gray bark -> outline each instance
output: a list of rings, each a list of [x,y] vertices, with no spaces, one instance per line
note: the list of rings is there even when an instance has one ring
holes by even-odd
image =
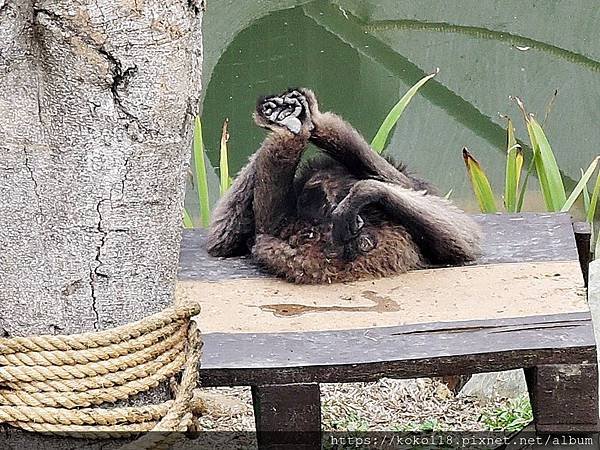
[[[202,54],[201,37],[202,0],[0,0],[0,332],[6,336],[51,333],[74,333],[104,329],[132,321],[163,309],[171,300],[176,276],[185,179],[192,139],[192,119],[199,102]]]

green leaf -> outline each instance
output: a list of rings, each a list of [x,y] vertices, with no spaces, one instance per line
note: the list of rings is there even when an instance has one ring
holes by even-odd
[[[208,227],[210,223],[210,211],[208,187],[208,182],[205,158],[205,152],[203,142],[201,120],[199,116],[195,117],[193,151],[194,159],[200,212],[201,225],[204,227]]]
[[[419,81],[405,93],[405,94],[390,111],[382,123],[371,143],[372,148],[379,153],[383,151],[389,136],[389,134],[411,100],[420,88],[429,80],[439,73],[439,68],[435,72],[426,76]]]
[[[495,213],[497,210],[492,190],[488,178],[478,162],[469,152],[467,148],[463,148],[463,157],[471,183],[474,193],[479,205],[480,209],[483,213]]]
[[[183,227],[187,229],[194,228],[192,219],[187,210],[184,207],[183,214]]]
[[[562,207],[560,211],[565,212],[569,211],[577,199],[585,189],[587,192],[587,183],[593,174],[596,169],[600,157],[596,157],[592,162],[577,184],[573,190],[571,194]]]
[[[504,202],[507,212],[516,212],[517,206],[517,194],[523,163],[523,152],[521,148],[517,143],[514,146],[510,147],[507,152],[507,158],[505,176],[505,183]]]
[[[584,186],[583,194],[583,198],[584,210],[586,217],[589,210],[590,204],[590,196],[589,191],[587,186],[588,185]],[[580,171],[583,178],[584,173],[583,169],[580,169]]]
[[[523,152],[516,140],[514,127],[510,118],[508,118],[507,131],[507,156],[505,176],[504,204],[507,212],[516,212],[517,208],[517,193],[523,162]]]
[[[517,97],[512,97],[516,102],[523,115],[533,150],[533,160],[547,211],[559,211],[566,202],[566,194],[560,172],[553,152],[546,136],[541,127],[532,115],[527,112],[521,99]],[[521,198],[524,193],[524,187],[521,191]]]
[[[600,172],[596,179],[595,185],[592,194],[589,207],[587,214],[587,218],[586,218],[589,223],[593,223],[595,215],[597,205],[598,197],[600,193]]]
[[[507,149],[510,151],[511,148],[513,148],[518,145],[517,140],[516,142],[515,131],[514,126],[511,119],[507,116]]]
[[[516,212],[517,204],[517,194],[521,176],[524,160],[522,148],[518,144],[508,149],[507,155],[507,164],[505,176],[506,177],[505,184],[505,205],[508,212]]]
[[[220,190],[221,196],[229,189],[230,185],[229,167],[228,160],[228,152],[227,143],[229,139],[228,126],[228,119],[225,119],[223,124],[220,145]]]
[[[559,211],[566,202],[566,194],[561,174],[553,152],[547,139],[541,127],[534,118],[530,114],[527,121],[527,128],[534,151],[534,157],[536,170],[547,209],[552,212]]]
[[[529,178],[533,170],[534,166],[534,158],[532,158],[530,162],[520,191],[518,200],[517,205],[516,212],[521,212],[523,206],[525,193],[527,188]]]

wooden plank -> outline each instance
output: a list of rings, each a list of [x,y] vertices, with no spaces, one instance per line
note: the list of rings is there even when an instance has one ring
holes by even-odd
[[[184,229],[182,233],[182,239],[181,243],[178,276],[178,280],[194,280],[217,281],[223,280],[271,277],[268,273],[256,266],[249,257],[217,258],[211,256],[207,254],[204,242],[206,230],[201,228]]]
[[[591,238],[592,232],[590,223],[585,222],[574,222],[573,227],[576,244],[581,268],[586,288],[588,286],[589,270],[589,265],[591,261]]]
[[[320,391],[318,383],[307,384],[262,385],[252,386],[252,394],[258,445],[258,449],[321,449],[321,420]]]
[[[205,386],[274,384],[322,382],[345,382],[374,380],[386,376],[402,378],[451,375],[538,366],[544,364],[572,364],[585,362],[595,357],[595,344],[590,313],[574,313],[557,315],[463,322],[423,324],[337,331],[274,333],[213,333],[204,335],[204,355],[201,371],[202,382]]]
[[[181,247],[179,255],[179,271],[177,275],[178,279],[183,280],[200,280],[213,281],[252,278],[269,277],[272,276],[257,267],[248,256],[232,258],[215,258],[207,254],[204,242],[206,230],[202,228],[195,228],[190,230],[183,230],[181,238]]]
[[[577,260],[578,256],[574,239],[571,216],[567,213],[521,213],[517,214],[498,214],[474,215],[474,219],[480,223],[484,236],[482,244],[483,253],[476,264],[483,264],[537,261],[556,261]]]
[[[534,416],[534,422],[537,431],[543,433],[584,432],[599,432],[598,391],[598,369],[595,356],[588,363],[578,364],[566,364],[542,365],[525,370]]]
[[[578,259],[570,215],[563,213],[542,214],[534,213],[518,213],[520,214],[474,215],[475,220],[480,223],[484,234],[482,246],[483,253],[476,264],[507,263],[533,261],[565,261]],[[215,258],[208,256],[203,245],[205,230],[200,229],[184,230],[181,246],[180,264],[178,276],[180,280],[203,280],[214,281],[230,279],[267,277],[270,276],[253,264],[251,258]]]
[[[517,263],[421,270],[381,279],[331,285],[295,285],[282,280],[269,278],[237,280],[225,280],[218,282],[194,281],[178,281],[176,297],[195,299],[201,302],[203,314],[198,319],[202,332],[272,332],[328,330],[402,325],[406,324],[474,320],[579,312],[588,310],[579,261],[567,262]]]

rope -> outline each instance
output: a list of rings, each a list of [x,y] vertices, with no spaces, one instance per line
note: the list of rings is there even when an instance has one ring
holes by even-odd
[[[198,400],[194,399],[202,344],[196,324],[191,318],[200,312],[199,304],[187,301],[136,322],[104,331],[70,335],[48,335],[25,337],[0,338],[0,422],[29,431],[85,438],[121,437],[150,431],[159,433],[149,433],[128,445],[122,449],[138,449],[163,448],[173,437],[175,433],[189,430],[199,409]],[[96,405],[127,399],[134,395],[156,387],[167,379],[171,379],[175,399],[161,403],[141,406],[103,408]],[[178,385],[172,377],[180,373],[182,378]]]

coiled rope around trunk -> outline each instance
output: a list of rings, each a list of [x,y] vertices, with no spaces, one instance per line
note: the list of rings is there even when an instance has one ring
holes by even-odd
[[[0,422],[29,431],[88,438],[113,437],[149,431],[170,432],[187,431],[192,423],[194,406],[193,396],[196,386],[202,343],[195,322],[190,318],[200,312],[199,304],[187,301],[136,322],[104,331],[70,335],[49,335],[22,337],[0,338]],[[181,372],[181,379],[174,399],[158,404],[129,407],[101,408],[96,405],[127,399],[136,394],[147,391]],[[147,435],[145,443],[137,441],[135,448],[151,448],[161,437]]]

